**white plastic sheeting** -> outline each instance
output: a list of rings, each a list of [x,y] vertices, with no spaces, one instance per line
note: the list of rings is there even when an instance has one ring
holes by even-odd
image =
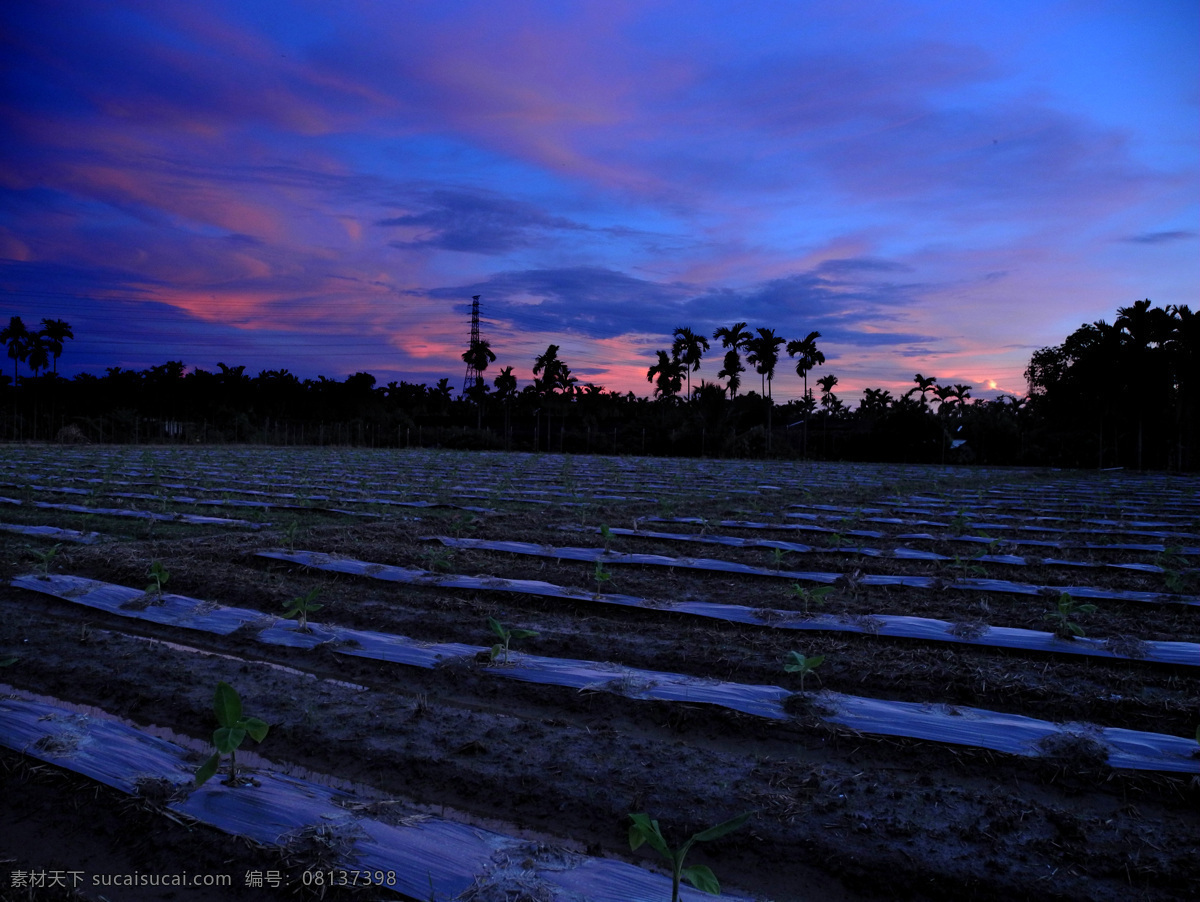
[[[349,811],[345,804],[360,801],[352,795],[302,779],[268,771],[254,771],[254,784],[230,787],[214,779],[165,807],[227,832],[270,845],[286,845],[289,839],[319,828],[343,839],[346,850],[335,862],[335,868],[396,875],[390,888],[414,899],[449,900],[480,884],[537,892],[536,898],[565,902],[659,902],[670,893],[670,880],[627,863],[566,852],[483,829],[414,812],[403,826],[393,826]],[[189,787],[196,764],[186,749],[100,714],[80,714],[44,699],[0,697],[0,745],[82,775],[132,795],[146,779],[163,779],[177,787]],[[682,898],[695,902],[713,897],[685,889]]]
[[[1059,725],[1028,717],[973,708],[870,699],[826,691],[815,696],[830,713],[819,716],[865,733],[892,735],[986,748],[1023,756],[1039,756],[1044,740],[1086,734],[1114,767],[1200,773],[1194,740],[1166,735],[1078,724]],[[787,719],[783,704],[793,693],[776,686],[749,685],[589,661],[546,657],[512,652],[509,665],[485,668],[487,673],[498,677],[617,694],[632,698],[711,704],[770,719]],[[429,668],[448,658],[478,655],[485,647],[419,642],[402,636],[313,624],[310,632],[300,632],[293,621],[279,620],[258,635],[260,642],[295,647],[313,647],[327,643],[333,652]],[[136,598],[145,596],[135,590],[81,578],[57,575],[48,578],[20,577],[12,583],[141,620],[148,608],[128,607],[115,602],[125,593]],[[183,622],[182,610],[189,602],[198,612],[210,604],[177,595],[175,625],[206,628]],[[251,622],[258,613],[223,607],[218,622]],[[216,612],[210,611],[197,617],[213,618]]]
[[[312,551],[274,550],[259,552],[258,556],[297,563],[311,568],[421,586],[524,594],[630,607],[661,609],[700,617],[790,630],[846,632],[951,643],[1109,658],[1139,660],[1200,667],[1200,643],[1143,640],[1127,637],[1111,640],[1086,638],[1062,639],[1051,632],[977,624],[963,624],[913,616],[874,614],[846,617],[830,615],[805,615],[800,612],[697,601],[665,601],[612,593],[591,593],[542,581],[438,573],[356,560]]]

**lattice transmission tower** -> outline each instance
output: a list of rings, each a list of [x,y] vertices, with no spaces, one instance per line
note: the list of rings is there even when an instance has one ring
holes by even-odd
[[[476,294],[473,298],[471,320],[471,329],[469,349],[474,350],[480,342],[479,317],[480,296]],[[473,387],[482,376],[482,371],[468,360],[463,387],[463,391],[465,395],[469,388]],[[472,356],[471,360],[476,359]]]

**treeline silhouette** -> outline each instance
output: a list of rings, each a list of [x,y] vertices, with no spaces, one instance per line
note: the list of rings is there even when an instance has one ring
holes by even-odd
[[[654,396],[642,397],[579,382],[552,343],[533,363],[534,380],[521,389],[510,365],[489,382],[483,373],[496,358],[487,341],[477,341],[462,354],[469,373],[459,394],[445,378],[433,386],[401,381],[381,385],[365,371],[342,379],[300,379],[286,369],[247,374],[244,365],[189,369],[179,360],[138,371],[111,366],[104,375],[80,374],[69,380],[56,374],[69,324],[47,320],[57,339],[41,339],[45,352],[32,362],[22,355],[33,343],[17,316],[0,335],[13,362],[13,376],[0,376],[4,440],[140,443],[251,443],[285,445],[426,446],[681,456],[777,457],[883,461],[1197,469],[1200,387],[1196,318],[1187,307],[1154,308],[1147,299],[1119,309],[1115,324],[1084,324],[1061,345],[1036,351],[1026,373],[1030,391],[1024,398],[972,399],[970,385],[948,385],[918,373],[904,394],[869,387],[853,410],[835,395],[836,375],[818,378],[819,398],[808,386],[808,373],[825,362],[816,331],[790,342],[767,328],[749,329],[744,322],[715,330],[724,352],[720,383],[690,381],[710,343],[684,326],[676,330],[670,350],[660,350],[646,374]],[[801,399],[776,404],[770,394],[785,349],[805,387]],[[760,376],[758,391],[741,392],[745,362]],[[21,361],[35,374],[21,377]]]

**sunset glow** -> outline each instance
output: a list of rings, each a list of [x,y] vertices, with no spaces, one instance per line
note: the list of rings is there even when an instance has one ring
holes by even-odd
[[[649,395],[646,370],[678,325],[708,335],[739,320],[796,338],[818,329],[827,363],[809,375],[838,374],[838,394],[853,404],[865,386],[905,392],[917,371],[971,386],[975,398],[1024,393],[1029,354],[1138,299],[1195,306],[1199,292],[1196,118],[1200,28],[1196,4],[891,2],[730,6],[716,2],[639,4],[210,2],[108,3],[73,1],[7,4],[0,229],[0,275],[7,317],[67,319],[76,333],[59,362],[63,375],[180,361],[213,370],[218,362],[340,378],[362,369],[388,380],[461,383],[472,295],[482,296],[483,334],[498,358],[488,378],[510,365],[524,386],[534,359],[552,342],[580,381]],[[776,400],[798,397],[802,386],[785,354],[773,381]],[[716,341],[692,382],[717,381],[721,350]]]

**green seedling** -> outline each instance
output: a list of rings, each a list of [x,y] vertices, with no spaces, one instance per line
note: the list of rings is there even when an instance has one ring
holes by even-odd
[[[195,775],[197,789],[217,772],[222,754],[230,755],[230,774],[225,783],[232,786],[239,785],[236,761],[236,750],[241,746],[247,735],[260,743],[268,733],[269,725],[258,718],[243,716],[242,705],[239,695],[228,683],[220,681],[215,694],[214,711],[220,727],[213,732],[213,740],[216,750],[205,763],[198,768]]]
[[[973,556],[969,558],[964,558],[959,555],[955,555],[952,562],[948,566],[952,569],[960,570],[976,576],[983,577],[987,577],[987,570],[983,566],[971,562],[976,560],[978,556]]]
[[[1055,624],[1055,635],[1063,639],[1072,639],[1085,636],[1084,629],[1070,617],[1076,614],[1087,614],[1094,613],[1097,609],[1096,605],[1088,603],[1081,604],[1073,599],[1070,594],[1065,592],[1060,594],[1055,611],[1048,612],[1044,615],[1044,619],[1051,621]]]
[[[968,516],[964,510],[959,510],[949,524],[950,534],[956,536],[963,535],[969,523]]]
[[[1191,592],[1195,585],[1197,570],[1188,568],[1187,561],[1181,554],[1182,548],[1177,546],[1168,546],[1157,557],[1156,562],[1162,569],[1162,574],[1165,586],[1172,594],[1187,594]]]
[[[298,520],[293,519],[286,528],[284,534],[287,541],[289,550],[294,552],[296,541],[302,531]]]
[[[681,879],[685,879],[699,890],[714,895],[720,895],[720,886],[711,869],[703,865],[684,867],[685,857],[695,843],[715,840],[737,829],[752,816],[749,812],[695,834],[677,849],[672,850],[661,833],[658,821],[643,813],[629,814],[632,821],[628,835],[631,850],[637,850],[643,843],[648,844],[671,864],[672,872],[672,891],[671,902],[678,902]]]
[[[812,588],[804,587],[798,584],[792,584],[792,591],[795,596],[803,605],[805,614],[809,613],[809,604],[824,605],[826,597],[834,591],[833,586],[824,586]]]
[[[34,551],[32,552],[38,562],[42,576],[47,576],[52,562],[61,547],[61,542],[46,551],[42,552]]]
[[[507,628],[496,619],[488,617],[488,625],[492,632],[503,641],[494,645],[490,651],[490,657],[493,662],[498,656],[502,656],[502,663],[507,664],[510,643],[512,639],[519,639],[532,638],[540,635],[535,631],[517,628],[511,629]]]
[[[604,544],[604,553],[607,554],[610,552],[610,546],[614,536],[610,528],[607,524],[601,524],[599,528],[599,532]]]
[[[456,516],[451,519],[448,525],[450,532],[456,537],[461,537],[464,533],[474,531],[478,526],[478,519],[472,514],[468,514]]]
[[[11,666],[19,660],[18,656],[8,656],[0,659],[0,667],[4,667]],[[1200,740],[1200,729],[1198,729],[1198,740]]]
[[[778,548],[771,548],[771,560],[772,568],[777,571],[781,569],[788,551]]]
[[[420,556],[425,562],[429,570],[436,572],[449,572],[452,568],[451,563],[454,558],[454,554],[453,550],[445,548],[434,548],[423,552]]]
[[[612,578],[612,574],[606,569],[602,561],[596,561],[593,578],[597,585],[597,594],[602,591],[605,583],[609,582]]]
[[[322,591],[322,587],[318,586],[303,595],[294,598],[284,603],[285,611],[284,616],[289,619],[298,617],[298,630],[304,632],[308,631],[307,615],[310,613],[320,609],[325,605],[313,603]]]
[[[147,585],[145,592],[156,595],[160,599],[163,593],[163,586],[169,581],[169,572],[160,561],[153,561],[147,574],[152,581]]]
[[[786,672],[800,674],[800,692],[804,693],[804,681],[806,676],[817,668],[825,659],[825,655],[806,656],[798,652],[792,651],[789,655],[790,662],[785,662],[784,668]]]

